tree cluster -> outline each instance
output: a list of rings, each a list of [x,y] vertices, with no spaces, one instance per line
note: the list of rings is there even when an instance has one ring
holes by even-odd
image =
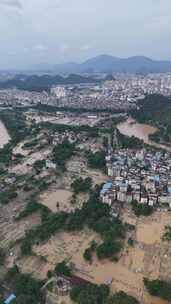
[[[89,192],[91,190],[92,184],[92,179],[88,177],[84,179],[81,177],[73,181],[72,185],[71,183],[71,188],[72,188],[75,194],[77,194],[81,192]]]
[[[153,212],[154,211],[153,207],[146,204],[140,204],[136,201],[132,201],[132,209],[137,217],[142,216],[150,216]]]
[[[164,142],[169,143],[171,139],[171,106],[170,99],[167,97],[161,95],[153,94],[154,95],[149,95],[145,97],[145,99],[139,102],[139,109],[137,110],[132,111],[131,115],[139,121],[139,122],[144,123],[149,123],[154,125],[157,126],[158,130],[155,134],[150,135],[150,139],[155,141],[158,142]]]
[[[128,296],[125,292],[121,291],[122,292],[119,292],[115,294],[112,296],[110,304],[139,304],[139,301],[133,297],[129,295]]]
[[[69,277],[73,274],[72,273],[70,268],[65,261],[61,261],[63,262],[57,264],[55,268],[55,273],[58,275],[64,275]]]
[[[97,243],[94,241],[92,241],[90,245],[87,249],[85,249],[83,256],[86,261],[91,262],[92,262],[92,255],[95,251],[97,247]]]
[[[98,194],[96,192],[92,193],[88,202],[84,203],[82,209],[76,209],[73,213],[69,214],[63,212],[55,214],[49,213],[44,213],[44,216],[42,216],[42,222],[38,227],[34,228],[27,232],[26,237],[27,241],[32,245],[36,242],[40,242],[48,240],[52,235],[59,231],[79,231],[86,227],[93,230],[100,235],[105,242],[96,247],[96,251],[100,259],[101,258],[105,258],[112,257],[118,253],[122,246],[119,240],[124,239],[126,230],[125,231],[125,227],[120,220],[111,218],[110,211],[110,207],[107,205],[102,203],[98,198]]]
[[[58,166],[60,168],[63,170],[65,170],[65,165],[66,161],[70,159],[74,154],[75,150],[75,145],[68,142],[70,141],[66,140],[64,142],[55,146],[52,152],[52,156],[53,160]]]
[[[154,280],[150,281],[149,279],[145,278],[144,281],[145,286],[150,294],[153,296],[155,296],[163,299],[169,301],[171,301],[171,282],[168,282],[160,280]]]
[[[70,296],[73,301],[80,304],[107,304],[108,298],[109,300],[109,287],[105,285],[101,285],[99,286],[92,284],[89,284],[77,287],[76,287],[71,290]]]
[[[42,296],[41,292],[42,282],[34,279],[29,275],[23,274],[20,273],[17,266],[14,266],[13,268],[9,270],[6,277],[6,281],[11,285],[15,294],[17,298],[15,299],[13,303],[16,304],[31,304],[29,303],[35,304],[42,303]]]
[[[10,188],[0,193],[0,204],[1,204],[5,205],[9,203],[18,196],[18,193],[17,193],[15,188],[13,187]]]
[[[5,253],[4,249],[0,248],[0,266],[4,265],[5,259]]]
[[[117,130],[117,136],[119,144],[120,147],[124,149],[139,149],[143,147],[144,146],[144,142],[138,138],[134,136],[129,137],[129,136],[124,135],[119,132],[119,130]]]
[[[90,151],[89,150],[87,154],[86,152],[86,156],[88,160],[88,164],[90,168],[96,169],[105,170],[105,163],[106,165],[105,158],[105,151],[98,151],[94,153]]]

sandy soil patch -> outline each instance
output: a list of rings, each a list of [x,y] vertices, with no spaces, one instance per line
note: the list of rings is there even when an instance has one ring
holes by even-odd
[[[133,271],[138,272],[136,271],[140,272],[143,271],[144,266],[144,262],[145,252],[143,250],[136,247],[130,250],[129,256],[131,261],[130,266],[131,267]]]
[[[100,262],[96,260],[93,265],[89,265],[82,271],[81,276],[95,283],[99,284],[103,284],[112,281],[111,288],[111,292],[113,293],[117,292],[121,290],[135,297],[139,300],[141,304],[168,304],[168,302],[149,296],[144,287],[143,279],[145,274],[135,272],[123,265],[123,261],[121,260],[116,264],[109,261]],[[139,258],[135,260],[136,266],[141,265],[143,260],[143,253],[139,253]],[[77,275],[80,275],[79,271]]]
[[[144,303],[147,304],[169,304],[169,302],[167,301],[165,301],[161,299],[154,297],[150,296],[149,294],[145,293],[144,296]]]
[[[47,150],[43,152],[35,152],[29,155],[24,159],[23,163],[16,165],[10,168],[9,169],[10,172],[18,174],[26,174],[31,170],[33,165],[36,161],[46,159],[50,152],[50,150]]]
[[[131,225],[136,226],[137,220],[136,216],[133,215],[131,210],[125,210],[123,213],[122,218],[123,222]]]
[[[27,141],[24,141],[20,143],[13,149],[13,154],[20,154],[24,156],[27,156],[28,155],[30,151],[25,149],[23,149],[23,147],[26,142]]]
[[[83,178],[89,177],[92,178],[93,184],[95,184],[93,185],[105,183],[109,178],[107,178],[109,177],[99,170],[91,169],[87,167],[87,162],[83,159],[77,157],[73,157],[67,164],[67,171],[69,171],[71,176],[71,174],[77,178],[78,178],[78,174]]]
[[[44,244],[34,246],[33,249],[37,256],[33,257],[23,258],[18,262],[23,272],[31,273],[36,277],[42,279],[46,277],[48,270],[53,270],[56,264],[65,259],[75,264],[76,274],[92,282],[99,284],[107,283],[112,280],[111,291],[114,292],[122,290],[135,297],[139,300],[141,304],[168,304],[168,302],[149,296],[144,287],[143,280],[144,276],[153,279],[160,278],[163,272],[169,273],[171,258],[171,251],[169,248],[169,244],[161,244],[161,239],[164,228],[171,220],[171,214],[160,213],[156,213],[147,219],[141,218],[137,220],[137,242],[133,248],[126,246],[118,263],[116,263],[109,261],[98,261],[96,256],[93,256],[93,263],[91,264],[87,263],[83,258],[83,254],[85,250],[90,244],[92,240],[100,241],[100,237],[88,229],[82,232],[72,233],[61,232],[52,237],[49,241]]]
[[[59,296],[54,293],[49,292],[47,293],[46,302],[48,304],[73,304],[73,302],[71,300],[69,295],[67,296]]]
[[[41,203],[46,206],[53,212],[65,211],[68,212],[72,210],[73,209],[74,211],[74,207],[71,204],[70,202],[73,194],[71,191],[60,189],[55,190],[51,189],[49,189],[49,190],[40,196]]]
[[[53,266],[65,259],[72,261],[74,264],[75,262],[78,268],[82,262],[82,255],[84,251],[89,245],[92,240],[97,239],[97,238],[96,234],[90,231],[83,231],[85,232],[71,233],[64,233],[66,232],[59,233],[51,238],[46,244],[43,244],[38,246],[34,246],[34,252],[38,255],[44,256],[47,260],[48,263]]]
[[[150,245],[156,243],[160,243],[160,241],[163,235],[163,225],[158,223],[151,223],[147,224],[142,224],[138,225],[137,230],[137,241],[141,242],[145,244]]]
[[[39,214],[35,214],[28,217],[28,218],[18,222],[12,221],[8,222],[8,225],[6,221],[0,220],[0,247],[5,248],[7,248],[11,246],[14,242],[24,237],[26,231],[31,229],[29,228],[33,227],[32,228],[37,225],[40,224],[40,218]]]
[[[22,220],[18,222],[14,220],[14,217],[19,214],[21,210],[25,209],[25,200],[21,201],[17,199],[17,200],[7,205],[1,206],[0,207],[0,247],[7,248],[13,243],[17,240],[21,238],[25,235],[25,231],[36,225],[40,224],[40,214],[38,213],[33,214]]]
[[[165,226],[170,225],[171,221],[171,213],[166,213],[156,212],[150,217],[145,218],[141,218],[138,220],[137,227],[137,241],[141,242],[148,245],[151,245],[155,243],[157,244],[161,243],[162,237],[164,233],[165,227]]]
[[[111,291],[114,292],[122,290],[137,298],[143,304],[168,304],[167,302],[150,296],[147,293],[144,287],[143,278],[147,277],[151,279],[155,279],[160,277],[160,264],[165,251],[161,251],[161,241],[159,237],[155,238],[153,242],[149,241],[148,232],[149,228],[152,226],[153,235],[150,234],[150,240],[156,232],[156,224],[161,224],[155,222],[156,218],[156,215],[149,219],[139,219],[138,229],[142,229],[142,224],[145,225],[145,234],[141,231],[139,238],[143,235],[143,239],[132,248],[126,247],[118,263],[116,263],[109,261],[98,261],[95,255],[93,258],[93,263],[89,264],[84,260],[83,255],[84,251],[88,247],[92,240],[100,241],[99,237],[91,231],[86,231],[78,233],[59,233],[51,238],[47,243],[38,246],[34,246],[34,252],[38,255],[43,256],[47,261],[46,269],[43,265],[42,277],[48,269],[54,269],[55,265],[65,259],[75,264],[76,274],[92,282],[99,284],[107,283],[112,280]],[[169,218],[164,216],[164,221],[167,222]],[[34,265],[30,264],[30,269],[33,269]],[[161,232],[159,228],[159,236]],[[168,260],[170,264],[170,259],[168,259]]]
[[[96,170],[86,169],[85,174],[85,176],[87,176],[91,177],[94,185],[99,184],[105,183],[108,179],[109,179],[107,175],[104,174],[100,171]]]
[[[117,264],[107,261],[103,262],[97,262],[91,267],[91,271],[89,271],[89,273],[92,277],[94,282],[98,284],[104,284],[109,282],[112,281],[111,288],[111,290],[113,293],[117,291],[123,290],[133,295],[141,294],[143,289],[143,285],[142,281],[143,277],[142,274],[135,273],[131,271],[124,266],[120,263],[115,263]]]
[[[25,257],[18,261],[17,260],[17,264],[23,273],[27,273],[32,275],[34,277],[40,279],[45,279],[47,275],[48,270],[52,270],[51,269],[47,263],[42,260],[38,257],[34,256],[28,256],[30,257]]]

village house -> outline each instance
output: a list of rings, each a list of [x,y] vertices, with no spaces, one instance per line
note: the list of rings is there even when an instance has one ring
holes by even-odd
[[[110,149],[109,154],[106,158],[106,163],[108,174],[111,180],[103,186],[100,195],[101,201],[112,206],[114,202],[130,203],[134,200],[141,204],[148,204],[149,206],[166,205],[171,209],[171,162],[169,153],[164,153],[152,151],[147,151],[144,149],[139,150],[131,149],[118,149],[113,152]]]

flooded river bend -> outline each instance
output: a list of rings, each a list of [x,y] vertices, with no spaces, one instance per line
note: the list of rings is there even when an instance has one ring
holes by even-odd
[[[9,142],[10,138],[10,136],[6,128],[2,122],[1,120],[0,122],[0,148],[4,148],[2,147]]]
[[[121,134],[131,137],[133,136],[140,139],[144,141],[144,143],[154,146],[154,147],[163,149],[168,151],[171,152],[171,147],[167,146],[163,144],[160,144],[150,140],[148,136],[154,134],[157,130],[157,128],[149,125],[147,124],[143,124],[139,123],[135,120],[133,118],[129,117],[127,120],[117,125],[117,127]]]

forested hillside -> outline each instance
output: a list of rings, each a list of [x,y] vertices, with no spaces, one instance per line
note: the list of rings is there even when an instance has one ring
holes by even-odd
[[[151,138],[152,139],[158,142],[165,142],[169,143],[171,140],[171,99],[161,95],[149,95],[143,100],[138,103],[139,109],[131,113],[132,116],[142,123],[149,123],[156,126],[159,130],[154,134],[150,136]]]

